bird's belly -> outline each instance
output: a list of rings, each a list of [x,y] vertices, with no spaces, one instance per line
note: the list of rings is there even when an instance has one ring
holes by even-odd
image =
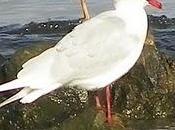
[[[75,80],[71,82],[70,83],[71,86],[78,86],[82,88],[90,90],[97,89],[104,87],[110,84],[118,79],[129,71],[134,65],[139,57],[142,50],[143,46],[139,48],[138,48],[134,51],[124,59],[119,62],[117,62],[110,67],[108,68],[106,68],[100,72],[97,73],[93,76],[89,78],[84,78],[76,80]]]

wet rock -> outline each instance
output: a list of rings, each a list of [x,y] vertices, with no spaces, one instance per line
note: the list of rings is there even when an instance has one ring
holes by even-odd
[[[61,88],[51,93],[47,96],[44,96],[35,102],[31,104],[27,105],[23,105],[17,102],[8,105],[0,109],[0,129],[8,130],[15,129],[28,129],[26,130],[33,129],[46,129],[52,127],[59,127],[60,124],[65,120],[74,118],[77,114],[81,112],[85,106],[87,102],[87,91],[85,90],[80,89],[76,88]],[[38,55],[45,50],[53,46],[54,44],[43,43],[40,43],[33,45],[19,49],[10,59],[9,61],[4,64],[3,71],[5,72],[6,80],[7,81],[14,79],[24,63],[28,60]],[[11,91],[2,95],[0,100],[1,102],[11,95],[15,94],[18,91]]]
[[[67,120],[60,125],[59,130],[71,130],[69,129],[74,130],[123,130],[125,129],[119,126],[109,126],[105,121],[105,115],[102,113],[97,113],[97,111],[95,107],[96,106],[88,106],[90,107],[86,107],[82,113],[80,114],[75,118],[70,120],[70,119]]]
[[[165,55],[159,53],[155,46],[152,38],[148,37],[148,38],[143,51],[138,61],[132,69],[124,76],[119,80],[113,84],[114,98],[114,111],[129,119],[155,119],[169,117],[174,117],[175,113],[175,104],[174,106],[175,98],[175,70],[174,61],[169,62],[169,61]],[[148,43],[151,42],[151,46],[150,43]]]
[[[52,127],[59,128],[65,120],[72,119],[75,117],[84,110],[84,108],[87,104],[87,93],[85,90],[81,90],[76,88],[62,88],[42,97],[35,102],[30,104],[27,104],[23,105],[16,102],[12,104],[6,106],[0,109],[0,129],[7,130],[17,129],[21,130],[25,129],[29,130],[36,129],[44,129],[46,130],[52,128]]]
[[[22,105],[20,104],[17,105],[11,104],[10,103],[8,107],[1,108],[0,111],[0,129],[5,130],[16,130],[21,128],[24,126],[23,117],[22,119],[23,113],[21,107],[22,109]],[[2,103],[2,100],[6,99],[1,97],[3,96],[1,96],[0,100]]]
[[[3,56],[0,55],[0,84],[4,82],[5,79],[3,69],[2,71],[2,67],[6,60]]]
[[[164,15],[160,16],[156,16],[150,15],[148,16],[149,22],[149,24],[152,26],[150,27],[162,29],[164,28],[165,30],[165,28],[174,27],[175,25],[175,18],[168,18],[168,17]]]
[[[31,58],[38,55],[42,52],[50,47],[51,47],[55,44],[42,43],[38,43],[34,45],[19,49],[9,60],[5,62],[1,68],[1,70],[0,77],[2,73],[3,75],[3,82],[6,82],[16,78],[16,76],[19,71],[22,67],[23,62],[24,63]],[[6,130],[19,129],[24,129],[26,125],[25,114],[24,106],[22,104],[18,103],[12,103],[7,106],[0,109],[0,129]],[[0,100],[1,102],[11,95],[15,94],[18,91],[11,91],[9,92],[1,93],[1,97]],[[1,57],[0,58],[1,59],[2,59]],[[3,60],[0,60],[1,61]]]
[[[5,62],[5,58],[1,55],[0,56],[0,65],[1,65]]]
[[[79,113],[83,110],[86,103],[87,97],[87,92],[85,91],[73,88],[61,88],[51,93],[47,96],[45,96],[36,101],[35,103],[31,104],[28,105],[23,108],[23,114],[24,112],[23,119],[25,123],[25,127],[23,128],[30,129],[47,129],[51,127],[59,127],[64,121],[68,119],[72,119]]]
[[[28,34],[50,34],[57,33],[57,34],[62,36],[66,34],[71,31],[74,27],[83,22],[83,19],[75,19],[73,20],[62,20],[56,21],[50,20],[46,22],[41,22],[39,23],[35,22],[31,22],[22,26],[21,26],[17,24],[12,25],[8,26],[0,27],[0,32],[8,34],[19,34],[23,35]],[[148,15],[148,18],[150,26],[154,28],[160,28],[158,29],[173,27],[175,26],[175,18],[168,18],[168,17],[164,15],[160,16]]]
[[[32,58],[38,55],[44,51],[45,50],[55,45],[54,43],[37,43],[33,44],[33,45],[22,48],[17,51],[16,52],[15,54],[11,56],[10,60],[7,62],[6,63],[3,68],[4,74],[5,72],[6,81],[9,81],[16,78],[16,74],[22,69],[22,65],[27,61]]]
[[[8,30],[4,33],[13,34],[19,34],[23,35],[28,34],[49,34],[56,33],[60,35],[64,35],[71,31],[75,26],[83,22],[82,21],[81,19],[76,19],[74,20],[68,20],[54,21],[42,22],[40,23],[32,22],[21,27],[22,28],[11,29],[13,30]]]

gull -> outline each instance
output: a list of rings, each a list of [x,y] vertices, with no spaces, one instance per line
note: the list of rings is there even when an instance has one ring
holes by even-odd
[[[107,120],[110,124],[112,122],[110,98],[111,98],[109,85],[125,74],[134,66],[142,51],[148,28],[147,17],[144,7],[147,5],[151,5],[159,9],[162,7],[162,4],[156,0],[114,0],[114,10],[106,11],[88,20],[77,26],[53,47],[47,50],[23,64],[22,69],[17,75],[16,79],[7,83],[0,85],[0,92],[21,88],[23,88],[18,93],[1,103],[0,107],[19,99],[21,103],[31,103],[40,97],[49,93],[54,90],[64,86],[77,86],[84,89],[91,90],[96,90],[107,86],[106,88],[107,112],[108,110]]]

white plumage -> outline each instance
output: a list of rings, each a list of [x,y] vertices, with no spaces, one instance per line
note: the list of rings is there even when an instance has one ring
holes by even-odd
[[[18,73],[17,79],[6,84],[0,85],[0,91],[4,91],[19,88],[23,88],[20,92],[15,95],[1,104],[0,103],[0,107],[1,107],[11,102],[16,100],[21,99],[20,102],[24,103],[28,103],[32,102],[41,96],[46,94],[64,85],[65,84],[74,86],[75,85],[83,88],[90,89],[97,89],[105,86],[116,80],[129,71],[130,68],[134,65],[140,54],[142,50],[147,31],[147,19],[145,11],[143,8],[146,2],[145,0],[119,0],[115,4],[116,9],[114,10],[105,12],[89,20],[78,26],[71,32],[64,37],[56,46],[45,51],[38,56],[28,61],[23,65],[23,69]]]

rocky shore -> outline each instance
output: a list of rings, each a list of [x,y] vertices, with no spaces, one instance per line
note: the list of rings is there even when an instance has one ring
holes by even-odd
[[[142,53],[139,59],[133,68],[119,80],[111,85],[113,92],[113,112],[120,117],[126,127],[131,127],[129,123],[130,120],[144,120],[169,119],[175,119],[175,62],[174,60],[159,52],[155,45],[153,36],[149,33]],[[110,128],[104,123],[103,117],[103,113],[97,113],[94,103],[93,92],[89,92],[76,88],[70,88],[68,87],[59,89],[43,97],[31,104],[23,105],[17,102],[8,105],[0,109],[0,129],[5,130],[28,130],[33,129],[38,130],[42,129],[47,130],[82,130],[86,129],[91,130],[105,130]],[[26,62],[29,59],[39,54],[45,50],[51,47],[56,43],[40,43],[22,48],[16,51],[17,52],[8,59],[6,59],[2,56],[0,56],[0,84],[11,80],[15,78],[17,73],[21,68],[22,64]],[[28,33],[38,33],[37,29],[32,30],[37,27],[45,27],[43,23],[38,24],[30,23],[29,26],[25,25],[21,34],[24,35]],[[82,22],[78,20],[64,24],[65,28],[61,31],[60,35],[64,35],[73,29],[72,28]],[[0,102],[16,92],[11,91],[1,94]],[[56,27],[57,24],[52,23],[48,23],[47,27]],[[47,29],[42,32],[44,33],[48,32]],[[158,25],[156,22],[153,27]]]

